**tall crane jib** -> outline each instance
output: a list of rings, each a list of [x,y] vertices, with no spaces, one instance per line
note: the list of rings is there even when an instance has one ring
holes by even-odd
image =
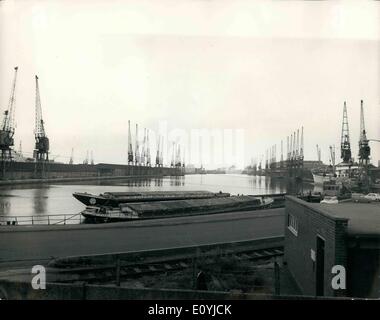
[[[7,109],[5,110],[0,130],[0,141],[1,159],[4,160],[8,159],[10,160],[12,159],[11,148],[14,144],[15,123],[14,119],[15,109],[15,99],[16,83],[17,77],[18,67],[14,67],[14,77],[11,90],[11,93]]]
[[[150,146],[149,133],[149,129],[147,129],[146,136],[146,164],[147,166],[151,166],[151,157]]]
[[[361,100],[360,122],[360,130],[359,151],[359,160],[360,164],[365,165],[367,165],[369,161],[370,155],[370,151],[369,141],[367,138],[365,126],[364,115],[363,100]]]
[[[176,152],[175,167],[181,167],[181,152],[180,145],[178,145],[177,148]]]
[[[335,152],[335,145],[329,147],[330,151],[330,162],[332,167],[332,171],[335,176],[336,169],[335,166],[335,159],[336,161],[335,155],[336,157]]]
[[[128,164],[133,164],[134,159],[133,154],[132,142],[131,131],[130,124],[130,120],[128,120]]]
[[[49,155],[49,140],[47,136],[45,131],[44,122],[42,116],[42,112],[40,96],[39,89],[39,79],[37,75],[35,76],[36,86],[36,90],[35,113],[35,157],[36,161],[49,161],[48,153]]]
[[[159,135],[158,140],[157,150],[156,157],[156,167],[160,167],[160,143],[161,138]]]
[[[161,142],[162,140],[161,144],[161,148],[159,156],[159,161],[160,167],[163,167],[163,156],[164,142],[164,138],[162,135],[161,140],[162,138]]]
[[[342,126],[341,139],[341,159],[342,159],[344,163],[351,163],[352,161],[351,147],[350,144],[349,129],[347,111],[346,101],[344,101],[343,114]]]
[[[142,146],[140,161],[141,165],[145,166],[146,164],[146,128],[144,128],[144,136]]]
[[[172,157],[170,166],[173,167],[175,166],[175,142],[173,142],[172,145],[173,145],[172,150]]]
[[[135,166],[140,165],[140,152],[139,148],[138,133],[138,124],[136,124],[136,128],[135,141]]]

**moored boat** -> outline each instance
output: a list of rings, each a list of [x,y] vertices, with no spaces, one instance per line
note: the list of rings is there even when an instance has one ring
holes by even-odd
[[[334,178],[334,175],[331,173],[325,172],[321,172],[316,171],[312,172],[314,184],[319,186],[323,186],[324,183],[328,182]]]
[[[213,214],[227,212],[255,210],[267,208],[273,204],[273,199],[268,197],[240,196],[232,196],[228,197],[217,197],[205,199],[176,200],[168,201],[141,202],[137,203],[124,203],[119,205],[118,208],[102,206],[89,206],[81,213],[86,218],[96,222],[113,222],[134,220],[151,219],[169,217],[173,217],[193,215]]]
[[[203,199],[219,197],[229,197],[231,194],[220,192],[216,193],[207,191],[149,191],[145,192],[107,192],[97,195],[86,193],[74,193],[73,196],[78,200],[87,206],[103,206],[118,207],[122,203],[140,202],[161,201],[175,200],[196,199]]]

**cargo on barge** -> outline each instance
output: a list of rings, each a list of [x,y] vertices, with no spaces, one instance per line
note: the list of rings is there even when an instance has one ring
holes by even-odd
[[[78,200],[87,206],[103,206],[118,207],[121,203],[142,202],[161,201],[195,199],[205,199],[218,197],[229,197],[231,194],[220,192],[216,193],[207,191],[152,191],[148,192],[108,192],[98,195],[94,195],[87,193],[74,193],[73,196]]]
[[[273,203],[273,199],[266,197],[242,196],[232,196],[228,197],[216,197],[204,199],[173,200],[171,201],[157,201],[136,203],[122,203],[117,208],[104,206],[88,206],[81,214],[86,218],[95,222],[113,222],[133,220],[148,219],[193,215],[214,214],[226,212],[256,210],[270,207]]]

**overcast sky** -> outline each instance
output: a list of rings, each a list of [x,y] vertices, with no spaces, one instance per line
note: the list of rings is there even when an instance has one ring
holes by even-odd
[[[127,148],[127,120],[155,131],[162,122],[167,123],[168,129],[183,129],[187,132],[195,129],[244,130],[244,159],[248,163],[250,158],[265,154],[265,150],[275,143],[279,152],[282,139],[286,150],[286,137],[299,127],[304,126],[306,160],[317,159],[316,144],[322,146],[322,159],[328,163],[328,146],[333,143],[339,148],[343,101],[347,101],[353,156],[357,156],[358,148],[360,99],[364,100],[366,125],[369,138],[380,139],[379,55],[380,51],[380,4],[376,2],[354,1],[330,2],[174,0],[148,1],[55,1],[5,1],[0,1],[0,107],[2,111],[8,104],[14,66],[19,66],[16,109],[16,143],[22,140],[24,152],[32,152],[34,144],[34,73],[39,75],[42,106],[46,129],[51,142],[51,154],[61,161],[68,161],[73,147],[76,162],[82,162],[87,150],[93,150],[96,162],[125,163]],[[371,143],[374,163],[380,159],[380,143]],[[233,164],[233,160],[226,160],[216,165]]]

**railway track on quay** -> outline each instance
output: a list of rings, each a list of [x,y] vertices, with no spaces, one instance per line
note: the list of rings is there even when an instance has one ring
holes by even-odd
[[[148,275],[165,274],[191,268],[195,269],[204,268],[217,264],[218,258],[232,258],[236,261],[250,261],[254,264],[261,264],[282,256],[284,252],[283,249],[283,237],[276,237],[242,241],[230,243],[222,243],[199,246],[174,248],[132,252],[111,254],[70,257],[63,258],[50,261],[48,269],[48,277],[49,281],[61,283],[114,283],[118,284],[121,280],[130,279],[134,279]]]

